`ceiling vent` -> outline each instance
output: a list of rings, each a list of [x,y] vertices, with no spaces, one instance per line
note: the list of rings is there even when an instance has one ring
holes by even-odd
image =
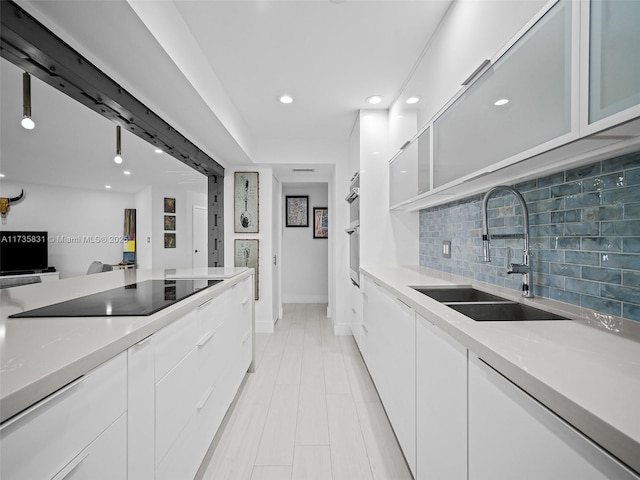
[[[296,173],[311,173],[315,172],[315,169],[313,168],[293,168],[292,171]]]

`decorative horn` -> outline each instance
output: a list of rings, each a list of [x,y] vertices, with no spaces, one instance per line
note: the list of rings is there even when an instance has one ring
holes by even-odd
[[[9,206],[13,203],[14,203],[20,200],[24,195],[24,191],[22,188],[20,195],[16,197],[10,198],[0,198],[0,214],[4,220],[9,210]]]
[[[8,199],[9,203],[10,204],[14,202],[16,202],[21,199],[24,195],[24,191],[22,188],[20,195],[16,197]]]

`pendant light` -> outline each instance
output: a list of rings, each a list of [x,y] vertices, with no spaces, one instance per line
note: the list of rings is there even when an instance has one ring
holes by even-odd
[[[23,118],[21,124],[24,128],[30,130],[34,128],[35,124],[31,117],[31,87],[30,74],[26,72],[23,75]]]
[[[120,164],[124,161],[121,155],[121,128],[118,124],[116,127],[116,156],[114,157],[114,161],[116,164]]]

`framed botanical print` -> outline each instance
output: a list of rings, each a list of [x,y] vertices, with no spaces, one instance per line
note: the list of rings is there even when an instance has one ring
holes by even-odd
[[[328,239],[328,207],[314,207],[314,231],[313,238]]]
[[[259,239],[235,239],[235,246],[234,265],[237,267],[246,267],[254,269],[254,286],[255,300],[259,300]]]
[[[309,196],[286,196],[286,227],[309,227]]]
[[[234,233],[259,233],[259,172],[234,172]]]

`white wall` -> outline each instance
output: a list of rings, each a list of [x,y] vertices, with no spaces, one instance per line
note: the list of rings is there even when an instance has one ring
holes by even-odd
[[[283,199],[288,195],[309,195],[309,227],[284,227],[282,262],[283,294],[283,303],[328,303],[328,239],[313,239],[313,207],[328,207],[328,189],[327,184],[305,184],[283,184]]]
[[[151,238],[153,234],[153,215],[147,212],[152,212],[153,198],[153,193],[151,185],[146,187],[135,195],[136,207],[136,262],[139,269],[150,269],[153,265],[153,251],[151,242]]]
[[[152,268],[166,269],[181,268],[192,268],[192,217],[193,205],[207,205],[207,194],[205,193],[191,191],[182,186],[177,185],[169,187],[153,187],[152,192],[152,208],[151,212],[152,232],[151,238],[152,252]],[[176,198],[176,248],[164,248],[164,197]]]
[[[389,212],[389,170],[388,166],[389,152],[389,132],[388,112],[384,110],[362,110],[360,114],[359,149],[360,147],[361,187],[360,229],[361,235],[361,266],[380,264],[407,265],[417,265],[419,260],[419,248],[418,241],[419,217],[417,212]]]
[[[6,223],[0,226],[1,230],[29,230],[48,231],[50,240],[48,245],[49,265],[57,268],[61,278],[84,275],[92,261],[98,260],[104,263],[117,264],[122,260],[123,244],[118,242],[118,238],[124,235],[124,208],[136,208],[136,201],[134,195],[72,188],[20,183],[2,182],[2,194],[10,194],[23,188],[26,194],[21,201],[12,205],[6,219]]]
[[[224,236],[225,240],[224,253],[224,264],[228,266],[234,265],[234,239],[259,239],[259,299],[255,304],[255,320],[256,332],[267,333],[273,332],[275,323],[273,304],[273,291],[272,284],[273,280],[272,263],[273,249],[272,245],[273,233],[273,196],[272,192],[273,184],[272,180],[273,172],[271,167],[258,167],[254,165],[235,169],[226,168],[224,180]],[[259,234],[234,234],[234,171],[257,171],[259,175]]]

